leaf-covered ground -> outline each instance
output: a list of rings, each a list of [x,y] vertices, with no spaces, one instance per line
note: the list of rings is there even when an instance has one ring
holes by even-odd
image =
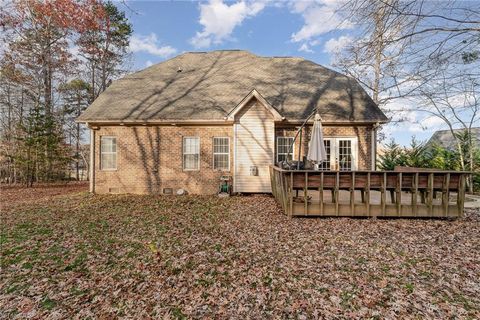
[[[349,318],[429,318],[433,319],[448,318],[471,319],[480,318],[480,220],[477,212],[471,211],[467,218],[454,221],[442,220],[290,219],[281,214],[273,199],[267,196],[220,198],[195,196],[175,197],[119,195],[92,196],[68,186],[62,195],[35,197],[30,189],[14,192],[2,190],[2,206],[0,302],[0,318],[101,318],[219,318],[253,319],[274,318]]]

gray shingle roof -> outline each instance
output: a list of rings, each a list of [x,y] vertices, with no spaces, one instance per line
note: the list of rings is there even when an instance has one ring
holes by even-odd
[[[452,150],[456,150],[456,144],[455,139],[450,130],[439,130],[434,133],[427,143],[427,146],[434,146],[436,145],[448,149]],[[471,128],[471,130],[473,143],[476,147],[480,147],[480,127]],[[466,129],[455,129],[454,132],[460,134]]]
[[[232,50],[181,54],[174,58],[129,75],[115,82],[91,104],[77,120],[83,122],[122,121],[201,120],[221,120],[255,88],[283,117],[290,121],[305,119],[317,106],[325,122],[386,122],[387,118],[355,80],[339,73],[302,58],[284,57],[260,57],[249,52]]]

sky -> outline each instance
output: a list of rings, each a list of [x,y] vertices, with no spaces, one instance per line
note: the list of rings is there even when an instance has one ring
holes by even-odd
[[[132,70],[139,70],[188,51],[207,51],[225,49],[243,49],[261,56],[298,56],[331,68],[337,52],[352,39],[356,28],[334,13],[336,0],[298,1],[268,2],[264,1],[231,1],[211,0],[202,2],[190,1],[131,1],[118,3],[119,8],[125,11],[133,26],[134,31],[130,46],[132,57],[131,66]],[[434,118],[420,119],[418,114],[413,113],[405,116],[411,120],[400,124],[389,124],[383,130],[387,140],[393,138],[402,145],[408,145],[413,135],[422,140],[428,139],[434,131],[442,128],[441,122]],[[396,104],[411,103],[407,101],[397,101]]]

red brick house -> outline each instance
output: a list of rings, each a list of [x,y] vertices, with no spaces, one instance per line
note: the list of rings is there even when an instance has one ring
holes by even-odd
[[[183,189],[190,193],[207,194],[217,193],[221,175],[231,175],[235,192],[271,192],[268,166],[287,158],[287,150],[297,129],[314,110],[318,109],[323,119],[326,149],[330,160],[323,164],[323,170],[337,170],[340,163],[343,170],[369,170],[374,168],[376,132],[378,125],[389,120],[355,80],[307,60],[293,57],[261,57],[245,51],[233,51],[189,52],[132,74],[114,82],[78,119],[91,129],[91,191],[101,193],[165,193]],[[294,159],[305,153],[308,139],[303,138],[302,146],[297,140],[293,154]]]

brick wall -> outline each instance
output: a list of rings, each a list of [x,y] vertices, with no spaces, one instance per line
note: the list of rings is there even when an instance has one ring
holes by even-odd
[[[358,141],[358,170],[370,170],[372,158],[371,149],[372,145],[371,140],[373,126],[323,126],[324,138],[333,137],[357,137]],[[299,128],[297,127],[287,126],[289,127],[276,127],[276,136],[294,136]],[[304,128],[302,143],[300,150],[302,158],[308,149],[308,138],[305,140],[305,136],[309,137],[311,133],[311,126]],[[295,146],[295,160],[298,156],[298,143]]]
[[[164,188],[183,189],[195,194],[211,194],[217,192],[220,181],[220,176],[233,173],[233,140],[232,135],[233,131],[231,126],[219,127],[215,126],[207,127],[161,126],[156,127],[144,126],[139,127],[121,126],[103,127],[95,131],[95,170],[96,178],[95,191],[99,193],[162,193]],[[195,136],[200,137],[200,171],[184,171],[182,155],[183,137],[192,137]],[[117,136],[117,170],[108,171],[100,170],[100,136]],[[230,172],[224,172],[213,170],[213,137],[230,137]]]
[[[162,193],[164,188],[171,188],[175,190],[182,188],[193,194],[212,194],[217,192],[221,175],[233,175],[233,142],[233,126],[134,126],[109,126],[95,130],[95,193],[137,193],[141,194],[150,193]],[[358,137],[359,169],[370,169],[371,161],[371,127],[360,126],[356,127],[324,126],[325,137],[337,136],[352,137]],[[200,138],[200,171],[184,171],[182,155],[183,137],[191,137],[196,136]],[[230,172],[222,172],[213,170],[213,137],[230,137]],[[117,169],[109,171],[100,170],[100,136],[115,136],[117,140]],[[295,132],[295,127],[276,128],[276,135],[294,136]],[[302,150],[302,155],[308,143],[307,139],[303,139],[304,143]],[[310,129],[307,129],[307,136]]]

